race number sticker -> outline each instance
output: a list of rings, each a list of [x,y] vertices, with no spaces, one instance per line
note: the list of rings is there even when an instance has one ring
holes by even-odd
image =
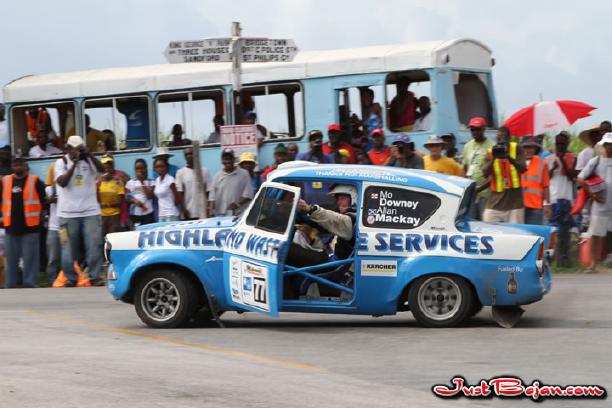
[[[266,311],[270,310],[269,300],[268,271],[267,267],[248,262],[235,257],[230,257],[230,286],[232,301],[257,308]]]
[[[363,213],[363,223],[365,227],[381,228],[410,229],[418,227],[431,217],[439,207],[441,203],[439,198],[434,195],[405,189],[389,187],[370,186],[366,190],[364,197],[365,205],[365,210]]]

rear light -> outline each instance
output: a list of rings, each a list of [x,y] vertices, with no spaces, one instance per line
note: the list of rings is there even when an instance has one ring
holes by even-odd
[[[538,270],[539,275],[541,278],[544,274],[544,260],[545,250],[544,241],[545,240],[541,239],[540,240],[536,262],[536,266]]]
[[[544,243],[545,242],[541,241],[539,246],[537,260],[539,261],[543,259],[544,255]]]
[[[553,230],[550,235],[549,240],[549,244],[548,249],[555,250],[556,240],[557,235],[555,230]]]

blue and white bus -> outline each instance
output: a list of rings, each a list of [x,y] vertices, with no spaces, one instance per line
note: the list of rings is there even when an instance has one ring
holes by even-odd
[[[116,140],[110,144],[117,168],[132,174],[134,159],[145,158],[150,164],[158,146],[168,145],[173,124],[181,124],[186,138],[201,141],[201,161],[214,174],[220,167],[220,143],[206,143],[214,129],[213,118],[220,115],[226,124],[240,124],[235,101],[240,98],[242,109],[256,111],[258,123],[267,129],[266,141],[259,147],[259,167],[272,163],[275,144],[297,142],[300,152],[308,150],[307,133],[315,129],[325,130],[330,123],[347,122],[353,115],[365,121],[364,93],[373,91],[374,101],[382,106],[382,118],[388,140],[392,139],[396,129],[391,129],[389,110],[399,82],[409,82],[409,90],[416,98],[427,96],[431,103],[431,117],[426,129],[409,131],[418,149],[429,135],[454,132],[460,145],[470,139],[467,122],[474,116],[483,116],[491,128],[498,124],[491,69],[494,63],[490,49],[475,39],[462,38],[452,40],[347,49],[300,52],[292,62],[276,63],[246,63],[242,65],[242,92],[233,93],[231,63],[191,63],[103,69],[77,72],[26,76],[12,81],[3,88],[12,152],[27,155],[33,142],[31,128],[43,110],[53,134],[62,142],[71,134],[85,135],[87,144],[94,147],[102,129],[113,131]],[[29,158],[30,170],[44,178],[51,162],[59,156]],[[170,162],[180,167],[185,162],[180,147],[170,147],[174,152]],[[86,132],[86,117],[90,123]]]

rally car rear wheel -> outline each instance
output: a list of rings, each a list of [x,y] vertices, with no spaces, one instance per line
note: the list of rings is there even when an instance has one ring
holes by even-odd
[[[451,275],[431,275],[420,278],[411,285],[408,295],[409,308],[418,322],[427,327],[449,327],[456,326],[469,317],[474,307],[475,300],[470,286],[463,278]]]
[[[159,328],[173,328],[185,324],[196,312],[198,305],[198,298],[188,277],[178,272],[167,270],[155,270],[145,275],[136,283],[135,294],[135,309],[141,320],[150,327]]]

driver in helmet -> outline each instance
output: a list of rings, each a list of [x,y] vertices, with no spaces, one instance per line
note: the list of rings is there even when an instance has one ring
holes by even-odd
[[[331,243],[333,248],[333,256],[334,260],[340,260],[349,258],[354,249],[355,240],[354,233],[354,227],[356,219],[357,190],[355,186],[344,184],[335,184],[330,190],[329,194],[335,198],[337,211],[328,210],[317,205],[311,205],[301,198],[299,204],[299,210],[303,213],[308,214],[310,221],[333,236],[335,236]]]

